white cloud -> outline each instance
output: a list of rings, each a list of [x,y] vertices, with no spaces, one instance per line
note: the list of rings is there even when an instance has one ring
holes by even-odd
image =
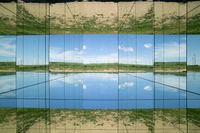
[[[186,89],[186,77],[184,76],[177,77],[176,75],[164,75],[163,77],[163,74],[156,74],[155,77],[155,81],[160,83],[173,86],[178,88],[185,89]]]
[[[152,91],[152,86],[150,86],[148,85],[144,87],[144,90],[148,91]]]
[[[78,48],[74,48],[75,52],[76,51],[80,50]]]
[[[15,38],[13,38],[1,37],[0,40],[0,56],[9,57],[14,57],[15,55],[15,46],[16,48],[14,41],[15,43]]]
[[[15,55],[15,51],[11,50],[6,50],[1,48],[1,45],[0,47],[0,56],[9,57],[14,57]]]
[[[141,57],[137,57],[137,60],[135,56],[129,56],[127,57],[120,57],[119,59],[119,63],[122,64],[135,64],[148,65],[152,65],[153,64],[153,60],[152,60],[148,58]]]
[[[116,53],[111,53],[111,54],[96,56],[86,56],[83,58],[83,62],[84,64],[97,63],[117,63],[118,61],[118,54]]]
[[[50,61],[55,62],[80,62],[82,61],[83,51],[79,50],[74,50],[62,51],[62,49],[53,47],[51,47],[50,50]]]
[[[85,46],[84,44],[82,47],[83,50],[86,50],[87,48],[86,44]]]
[[[87,89],[87,87],[84,83],[82,87],[83,89]]]
[[[93,63],[117,63],[118,61],[118,55],[117,53],[113,53],[105,55],[93,56],[87,56],[84,52],[83,50],[73,50],[61,51],[63,50],[58,48],[52,47],[50,49],[50,61],[55,62],[72,62],[88,64]]]
[[[73,50],[61,51],[63,50],[58,48],[52,47],[50,49],[50,61],[55,62],[72,62],[88,64],[94,63],[117,63],[119,62],[121,64],[146,64],[150,65],[152,64],[152,60],[150,60],[147,58],[139,57],[135,58],[135,56],[120,56],[118,59],[118,53],[113,53],[102,55],[94,55],[96,56],[87,55],[84,50]]]
[[[134,48],[130,47],[119,46],[118,49],[124,52],[133,52],[134,50]]]
[[[164,56],[164,58],[178,58],[179,56],[182,57],[186,57],[186,44],[184,43],[180,43],[180,44],[176,42],[169,42],[171,43],[166,43],[164,44],[164,48],[162,47],[156,48],[155,51],[155,56],[157,60],[158,60]]]
[[[68,74],[64,76],[66,77],[64,78],[60,78],[56,80],[59,82],[54,82],[50,85],[53,86],[57,86],[61,84],[60,82],[62,82],[69,85],[73,85],[75,87],[82,87],[84,89],[88,88],[87,87],[84,83],[83,79],[84,79],[83,75],[79,74],[76,75],[72,74]],[[56,75],[51,75],[51,79],[55,79],[56,77]]]
[[[4,76],[0,77],[0,84],[1,88],[0,91],[1,93],[4,92],[15,89],[16,88],[15,81],[15,75],[9,76],[11,75],[7,76]],[[9,93],[8,93],[9,96],[11,94]],[[7,97],[7,93],[6,95]]]
[[[144,47],[147,48],[151,48],[152,46],[152,44],[151,43],[148,43],[144,44]]]
[[[119,84],[119,89],[124,89],[129,88],[134,86],[134,82],[124,82]]]
[[[118,79],[118,75],[116,74],[100,73],[79,73],[77,74],[65,74],[65,77],[66,78],[58,78],[56,81],[58,82],[52,82],[51,85],[52,87],[60,85],[64,83],[67,85],[69,85],[69,84],[74,86],[77,87],[84,89],[89,89],[87,80],[90,79],[91,81],[91,79],[96,81],[97,80],[104,80],[106,81],[111,80],[109,81],[116,83],[117,85]],[[54,75],[55,74],[49,76],[51,77],[49,78],[54,79],[58,77],[63,76],[64,76],[64,75],[56,75],[58,74]]]

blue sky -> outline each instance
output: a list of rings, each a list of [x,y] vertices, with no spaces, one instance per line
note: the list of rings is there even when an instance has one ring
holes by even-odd
[[[50,46],[50,61],[60,62],[65,60],[65,62],[75,62],[88,64],[89,63],[116,63],[118,58],[117,55],[118,49],[117,36],[115,35],[96,35],[90,34],[92,35],[59,35],[55,35],[51,37]],[[62,42],[63,42],[65,36],[65,42],[67,43],[57,43],[58,40],[62,40]]]
[[[75,62],[87,64],[94,63],[115,63],[119,62],[125,64],[133,64],[137,62],[139,64],[152,64],[153,51],[153,37],[150,35],[146,35],[138,36],[138,39],[136,43],[136,35],[128,35],[106,34],[87,34],[85,35],[65,35],[65,41],[66,43],[64,45],[64,35],[55,35],[51,37],[50,48],[50,61],[61,62],[59,61],[71,62]],[[60,40],[63,41],[60,43],[56,43]],[[72,39],[74,41],[66,41]],[[143,53],[137,52],[136,54],[136,51],[140,51]],[[65,46],[65,51],[64,49]],[[136,59],[137,56],[137,61]]]
[[[60,43],[56,43],[60,40],[64,42],[64,35],[55,35],[51,37],[50,50],[50,61],[61,62],[59,61],[72,62],[76,62],[88,64],[91,63],[116,63],[118,62],[124,64],[141,64],[152,65],[154,58],[154,35],[145,35],[123,34],[119,35],[115,34],[88,34],[84,35],[66,35],[65,38],[66,43]],[[184,35],[178,36],[180,35],[165,35],[163,40],[163,35],[156,35],[155,58],[156,61],[186,61],[186,40]],[[74,38],[71,42],[66,40],[70,40],[70,38]],[[65,45],[65,50],[63,49]]]
[[[26,35],[24,36],[17,36],[17,45],[16,49],[17,55],[16,53],[17,64],[31,65],[35,65],[37,64],[41,65],[49,63],[48,62],[48,36],[42,35]],[[46,40],[45,38],[46,36]]]
[[[35,64],[44,64],[48,59],[48,49],[49,51],[49,57],[50,61],[59,62],[73,62],[89,64],[90,63],[117,63],[117,62],[125,64],[141,64],[152,65],[154,58],[154,51],[155,53],[155,61],[186,61],[186,35],[147,35],[123,34],[119,35],[115,34],[83,34],[85,35],[77,34],[75,35],[71,34],[69,35],[50,35],[50,37],[43,35],[36,35],[12,36],[0,36],[0,61],[15,61],[15,57],[17,57],[17,64],[24,64],[28,65]],[[193,63],[192,57],[196,56],[196,60],[197,64],[200,64],[200,44],[199,46],[200,39],[200,35],[188,35],[188,51],[187,49],[188,57],[188,65]]]
[[[186,61],[186,36],[184,35],[155,35],[155,61],[158,62],[173,62],[182,61]]]

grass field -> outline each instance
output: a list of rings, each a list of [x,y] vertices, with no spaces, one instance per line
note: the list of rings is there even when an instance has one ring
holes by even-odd
[[[142,65],[138,65],[120,64],[115,63],[101,64],[91,64],[73,63],[68,63],[54,62],[50,62],[49,67],[50,71],[54,71],[54,72],[58,71],[73,72],[79,71],[78,72],[82,71],[83,72],[87,71],[86,72],[90,71],[91,72],[95,71],[102,72],[112,72],[125,71],[136,72],[137,70],[140,71],[152,71],[153,69],[153,67],[152,66]]]
[[[0,111],[0,123],[1,127],[9,126],[13,126],[17,129],[17,133],[21,133],[22,131],[26,132],[34,128],[34,125],[41,124],[46,124],[47,126],[51,125],[51,128],[57,127],[66,128],[64,129],[71,127],[75,128],[81,127],[86,129],[88,125],[94,128],[96,127],[100,129],[103,128],[107,129],[108,128],[112,129],[118,127],[123,128],[130,129],[134,127],[139,124],[141,126],[145,129],[152,133],[157,129],[159,125],[163,124],[166,126],[170,126],[170,128],[175,130],[181,126],[185,127],[188,123],[192,128],[192,125],[196,129],[200,129],[200,116],[199,118],[200,109],[175,109],[177,108],[171,109],[141,109],[107,110],[97,110],[99,109],[94,110],[84,109],[85,110],[79,109],[53,109],[21,108],[16,109],[16,108],[12,109],[12,108],[7,109],[1,108]]]
[[[122,64],[114,63],[96,64],[92,64],[72,63],[54,62],[50,62],[49,65],[16,65],[16,63],[14,62],[0,62],[0,72],[6,72],[25,71],[43,71],[48,70],[51,72],[119,72],[155,72],[186,72],[187,70],[190,71],[200,71],[200,67],[199,65],[191,66],[192,65],[187,66],[186,63],[187,62],[155,62],[154,65],[146,65]]]
[[[155,12],[153,6],[146,12],[145,12],[143,16],[137,17],[133,14],[129,14],[129,16],[125,19],[121,19],[117,16],[113,17],[109,17],[108,19],[104,20],[102,18],[95,16],[85,17],[87,16],[81,16],[75,20],[70,20],[64,23],[58,21],[63,21],[60,16],[48,16],[38,17],[32,13],[22,5],[18,4],[17,9],[17,16],[15,21],[15,18],[10,18],[5,15],[1,15],[0,18],[1,23],[0,27],[5,27],[0,29],[0,35],[16,35],[14,34],[22,35],[22,34],[26,35],[57,34],[71,34],[69,33],[80,34],[82,33],[87,34],[103,34],[101,33],[108,34],[114,33],[129,34],[153,34],[155,29],[155,34],[181,34],[179,33],[186,34],[186,27],[185,29],[186,22],[186,16],[181,16],[175,15],[165,14],[165,16],[161,18],[154,18],[155,14],[159,13]],[[187,34],[200,34],[200,13],[196,13],[195,15],[190,15],[187,21]],[[102,14],[105,15],[107,14]]]
[[[0,62],[0,72],[8,72],[23,71],[35,71],[42,70],[46,70],[48,69],[48,65],[16,65],[16,62]]]
[[[154,66],[149,65],[145,65],[123,64],[119,64],[115,63],[111,64],[90,64],[72,63],[65,63],[55,62],[51,62],[50,65],[50,70],[54,71],[58,70],[62,71],[66,70],[67,71],[104,71],[104,70],[116,72],[119,70],[121,72],[150,72],[156,71],[161,72],[182,72],[186,71],[186,62],[155,62]]]
[[[171,71],[174,72],[172,71],[178,72],[180,72],[178,71],[182,72],[186,71],[187,63],[185,62],[156,62],[155,61],[154,66],[155,71],[165,71],[163,72],[168,71],[170,72]]]
[[[0,72],[14,72],[16,69],[15,70],[16,64],[15,62],[0,62]]]
[[[25,66],[21,65],[17,65],[16,68],[17,71],[37,71],[40,70],[38,71],[42,70],[40,71],[48,70],[48,65],[23,65]]]
[[[188,65],[187,68],[188,71],[200,71],[200,65]]]

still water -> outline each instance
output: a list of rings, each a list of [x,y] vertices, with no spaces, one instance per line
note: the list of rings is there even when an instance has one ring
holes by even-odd
[[[0,87],[1,85],[0,94],[0,108],[38,108],[83,109],[142,109],[165,108],[200,108],[200,73],[195,72],[190,72],[182,74],[145,73],[122,73],[118,74],[116,73],[69,73],[65,74],[61,73],[28,72],[27,72],[18,72],[10,74],[1,74],[0,79]]]
[[[200,129],[200,100],[199,87],[200,73],[196,73],[190,72],[181,74],[145,73],[64,73],[24,72],[15,72],[17,73],[0,74],[0,133],[83,133],[151,133],[199,133]]]

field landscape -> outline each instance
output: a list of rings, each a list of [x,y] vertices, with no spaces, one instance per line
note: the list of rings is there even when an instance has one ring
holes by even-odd
[[[110,2],[89,0],[90,1],[75,1],[71,0],[67,2],[60,1],[48,3],[44,1],[37,2],[37,0],[20,0],[17,2],[0,2],[0,132],[7,133],[79,133],[122,133],[159,133],[163,132],[178,133],[196,133],[200,131],[200,89],[199,91],[200,81],[200,1],[185,1],[181,2],[173,1],[108,1]]]

